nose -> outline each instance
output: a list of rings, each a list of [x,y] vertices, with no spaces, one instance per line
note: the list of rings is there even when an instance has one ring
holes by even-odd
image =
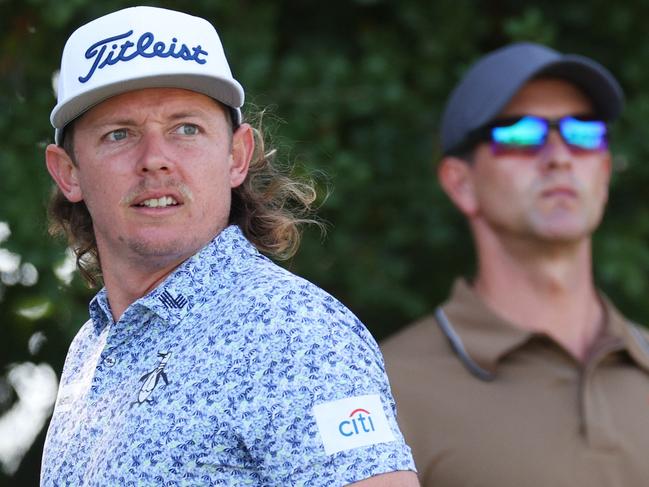
[[[141,174],[154,173],[161,171],[165,173],[171,172],[174,167],[174,163],[169,157],[165,145],[164,137],[160,134],[150,131],[143,134],[137,164],[137,172]]]
[[[556,129],[552,129],[549,133],[546,143],[542,151],[542,156],[541,161],[543,165],[544,169],[548,170],[568,167],[572,165],[573,155],[569,147]]]

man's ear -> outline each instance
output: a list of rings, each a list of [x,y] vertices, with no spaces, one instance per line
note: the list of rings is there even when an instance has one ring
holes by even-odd
[[[71,202],[75,203],[83,200],[83,195],[78,180],[78,168],[69,156],[64,149],[54,144],[49,144],[46,149],[46,161],[47,169],[57,185],[67,199]]]
[[[230,160],[230,184],[231,188],[237,187],[243,183],[248,173],[249,165],[254,153],[255,147],[253,128],[248,124],[244,122],[233,135],[232,150]]]
[[[458,209],[467,217],[475,214],[478,210],[478,202],[476,197],[474,179],[474,172],[470,163],[462,159],[451,156],[446,156],[440,162],[438,168],[438,179],[443,189]]]

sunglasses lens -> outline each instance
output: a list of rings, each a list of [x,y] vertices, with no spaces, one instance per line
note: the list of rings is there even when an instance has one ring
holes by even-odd
[[[601,121],[591,120],[582,120],[571,117],[566,117],[560,121],[560,131],[565,141],[569,144],[575,147],[586,150],[593,150],[602,149],[607,147],[607,128],[605,123]]]
[[[539,147],[544,143],[548,130],[548,125],[544,120],[534,117],[525,116],[513,124],[505,126],[497,126],[492,128],[491,135],[492,140],[496,145],[503,146],[514,149],[527,149]]]

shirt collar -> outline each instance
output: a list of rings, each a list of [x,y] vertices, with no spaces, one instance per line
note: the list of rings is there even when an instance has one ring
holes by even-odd
[[[532,337],[533,333],[516,327],[500,317],[483,302],[464,279],[457,279],[454,283],[450,298],[443,306],[444,311],[449,321],[459,336],[469,356],[481,367],[494,375],[499,360],[512,350],[519,347]]]
[[[96,333],[99,334],[106,326],[110,325],[114,322],[111,309],[107,297],[107,293],[105,287],[96,294],[89,304],[89,314]]]
[[[602,295],[601,297],[605,310],[607,318],[607,333],[618,340],[622,349],[626,350],[631,359],[640,366],[649,372],[649,334],[646,330],[642,329],[636,324],[629,321],[616,309],[607,297]]]
[[[222,282],[225,286],[234,274],[240,273],[246,266],[247,256],[260,256],[259,252],[246,238],[238,226],[232,225],[227,227],[204,247],[177,267],[163,282],[150,292],[130,305],[124,313],[124,318],[133,313],[141,314],[143,308],[152,312],[170,324],[178,323],[204,296],[204,292],[208,286],[214,288],[214,282]],[[89,306],[90,315],[97,332],[113,322],[112,313],[108,302],[106,289],[102,288],[93,299]]]
[[[518,327],[499,316],[481,300],[477,294],[464,279],[458,279],[454,284],[450,298],[443,306],[445,314],[460,338],[469,356],[481,367],[494,375],[499,361],[509,353],[523,345],[538,334]],[[602,340],[616,340],[615,346],[606,347],[612,352],[626,351],[633,361],[649,371],[649,343],[648,334],[642,331],[636,326],[628,322],[605,296],[601,296],[606,319]]]

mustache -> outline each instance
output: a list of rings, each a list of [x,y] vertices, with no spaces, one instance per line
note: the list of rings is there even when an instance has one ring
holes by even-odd
[[[170,179],[161,181],[143,180],[141,181],[126,194],[121,200],[121,204],[128,206],[132,205],[134,201],[138,199],[142,193],[161,190],[170,190],[181,195],[184,201],[191,202],[193,199],[193,194],[187,185],[175,179]]]

